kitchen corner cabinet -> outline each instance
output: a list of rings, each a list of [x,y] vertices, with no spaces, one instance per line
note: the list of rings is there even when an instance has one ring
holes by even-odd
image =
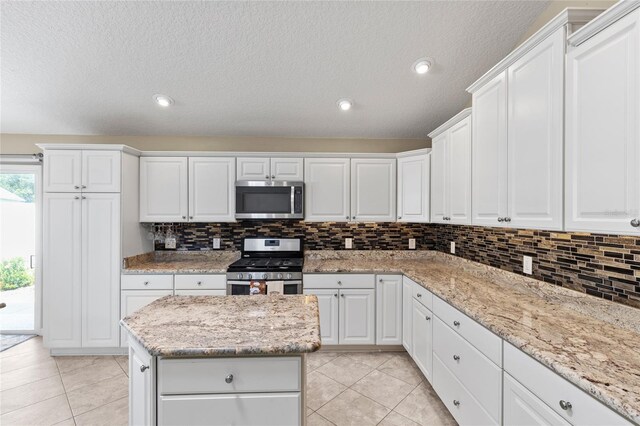
[[[430,216],[430,154],[397,158],[397,222],[429,222]]]
[[[118,193],[121,189],[121,152],[114,150],[67,150],[63,149],[55,150],[45,149],[44,156],[44,192],[106,192]]]
[[[235,220],[235,159],[227,157],[141,157],[140,162],[140,222],[229,222]]]
[[[129,347],[129,425],[134,426],[150,426],[156,424],[156,358],[152,356],[136,342],[132,341]]]
[[[401,345],[403,342],[403,290],[402,275],[377,275],[375,320],[376,324],[376,345]]]
[[[567,231],[580,231],[640,235],[640,108],[640,10],[637,9],[593,35],[577,46],[570,46],[567,57],[566,112],[565,226]]]
[[[471,220],[471,110],[466,109],[430,134],[432,138],[431,203],[431,221],[436,223],[459,224],[469,224]]]
[[[266,181],[274,180],[281,181],[304,181],[304,170],[302,158],[279,158],[257,157],[237,157],[237,180],[243,180]]]

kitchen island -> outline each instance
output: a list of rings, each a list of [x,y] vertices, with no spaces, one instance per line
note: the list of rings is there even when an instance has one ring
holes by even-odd
[[[306,354],[320,349],[319,317],[317,298],[313,296],[168,296],[157,300],[122,320],[121,324],[129,336],[129,424],[134,425],[191,425],[195,424],[296,425],[304,423]]]

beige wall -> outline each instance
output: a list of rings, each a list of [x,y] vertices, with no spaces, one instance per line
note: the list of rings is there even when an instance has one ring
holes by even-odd
[[[183,151],[251,151],[280,152],[367,152],[392,153],[430,147],[430,140],[398,139],[339,139],[303,138],[209,137],[153,136],[100,136],[0,134],[0,154],[30,154],[40,151],[34,144],[41,143],[87,143],[124,144],[145,151]]]

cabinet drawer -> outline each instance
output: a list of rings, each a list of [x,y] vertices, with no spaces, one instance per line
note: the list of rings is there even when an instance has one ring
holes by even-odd
[[[409,279],[406,279],[410,282],[412,291],[412,297],[414,298],[430,310],[433,310],[433,297],[432,293],[420,285]]]
[[[497,425],[500,423],[489,415],[455,376],[444,365],[437,355],[433,356],[433,387],[437,394],[458,423],[462,425]]]
[[[216,425],[279,426],[298,425],[302,424],[301,414],[301,393],[297,393],[282,393],[270,394],[266,393],[207,395],[187,395],[163,396],[159,397],[158,410],[158,425]]]
[[[501,405],[502,401],[501,392],[502,370],[455,332],[436,317],[433,326],[433,344],[434,352],[445,366],[449,369],[494,419],[500,419]]]
[[[504,344],[504,370],[566,420],[573,424],[580,425],[631,425],[631,423],[574,385],[532,358],[509,343]],[[570,402],[571,406],[567,411],[561,408],[560,401]]]
[[[473,345],[477,349],[497,365],[502,367],[502,339],[485,328],[438,297],[433,297],[433,312],[438,317],[447,325]]]
[[[503,425],[508,426],[535,425],[548,425],[569,426],[570,424],[553,410],[509,375],[505,373],[503,385],[504,391]]]
[[[147,289],[160,290],[173,290],[173,275],[159,274],[155,275],[121,275],[121,290],[143,290]]]
[[[174,295],[178,296],[182,295],[183,296],[226,296],[226,290],[214,289],[212,290],[176,290]]]
[[[175,275],[175,290],[226,290],[226,276],[221,274],[215,275],[197,275],[186,274],[182,275]]]
[[[345,288],[374,288],[375,284],[375,276],[372,274],[305,274],[303,280],[303,286],[306,288],[322,289]]]
[[[272,358],[258,357],[250,358],[227,358],[161,359],[158,364],[158,389],[160,394],[234,393],[239,392],[269,392],[300,391],[301,385],[300,371],[301,367],[301,357],[276,357]],[[226,379],[231,375],[233,376],[229,384]]]

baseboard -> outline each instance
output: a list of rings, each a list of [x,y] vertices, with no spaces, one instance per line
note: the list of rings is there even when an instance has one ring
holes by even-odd
[[[406,349],[401,345],[322,345],[319,351],[326,352],[402,352]]]
[[[128,355],[128,348],[115,347],[117,348],[51,348],[49,353],[53,356],[75,356],[98,355]]]

